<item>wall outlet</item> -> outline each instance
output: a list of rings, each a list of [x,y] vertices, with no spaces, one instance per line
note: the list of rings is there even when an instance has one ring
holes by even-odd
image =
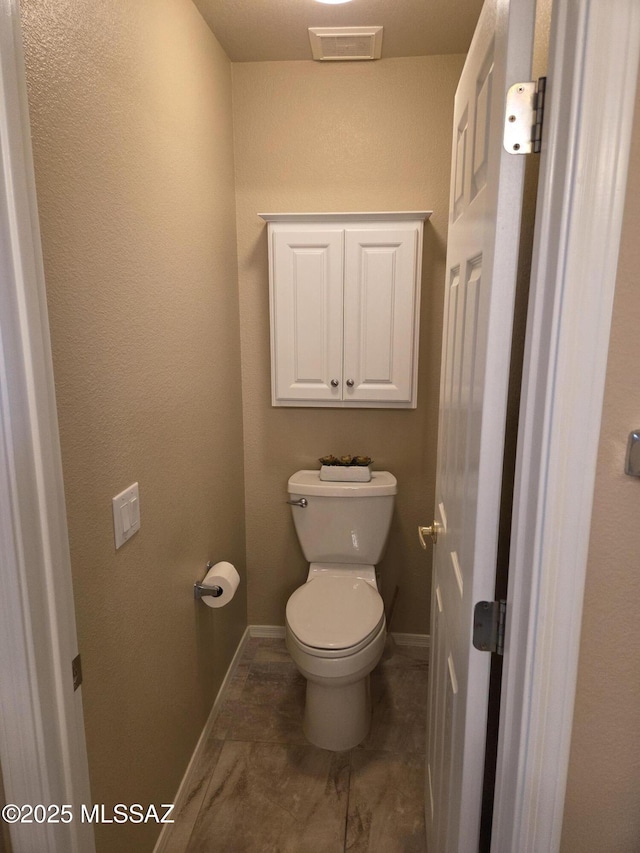
[[[119,548],[139,530],[141,525],[140,518],[139,488],[138,482],[134,484],[116,496],[112,500],[115,542],[115,548]]]

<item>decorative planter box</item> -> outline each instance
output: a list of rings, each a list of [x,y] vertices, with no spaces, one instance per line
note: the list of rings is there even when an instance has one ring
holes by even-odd
[[[359,466],[355,465],[346,466],[338,465],[322,465],[320,471],[320,479],[324,481],[366,482],[370,481],[372,477],[370,464],[367,466],[363,465]]]

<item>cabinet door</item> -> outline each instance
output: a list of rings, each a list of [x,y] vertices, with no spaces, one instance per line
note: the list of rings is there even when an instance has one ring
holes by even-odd
[[[340,401],[342,397],[343,269],[343,228],[306,230],[289,226],[275,226],[272,233],[271,309],[272,313],[272,389],[274,405],[310,401]]]
[[[415,407],[415,379],[417,356],[417,338],[416,323],[419,304],[419,290],[417,284],[418,257],[421,224],[405,223],[396,227],[346,229],[345,236],[344,358],[345,400],[405,403]]]

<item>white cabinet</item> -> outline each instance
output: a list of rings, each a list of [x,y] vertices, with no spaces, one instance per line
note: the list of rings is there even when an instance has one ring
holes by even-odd
[[[269,224],[272,402],[274,406],[312,406],[416,408],[419,305],[423,223],[431,212],[348,214],[260,214]]]

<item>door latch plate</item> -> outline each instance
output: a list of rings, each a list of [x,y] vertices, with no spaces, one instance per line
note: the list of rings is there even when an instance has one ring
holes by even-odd
[[[626,456],[625,473],[630,476],[640,477],[640,429],[631,432],[628,439]]]
[[[82,674],[81,657],[79,653],[72,661],[72,669],[73,685],[74,693],[82,683],[83,678]]]

